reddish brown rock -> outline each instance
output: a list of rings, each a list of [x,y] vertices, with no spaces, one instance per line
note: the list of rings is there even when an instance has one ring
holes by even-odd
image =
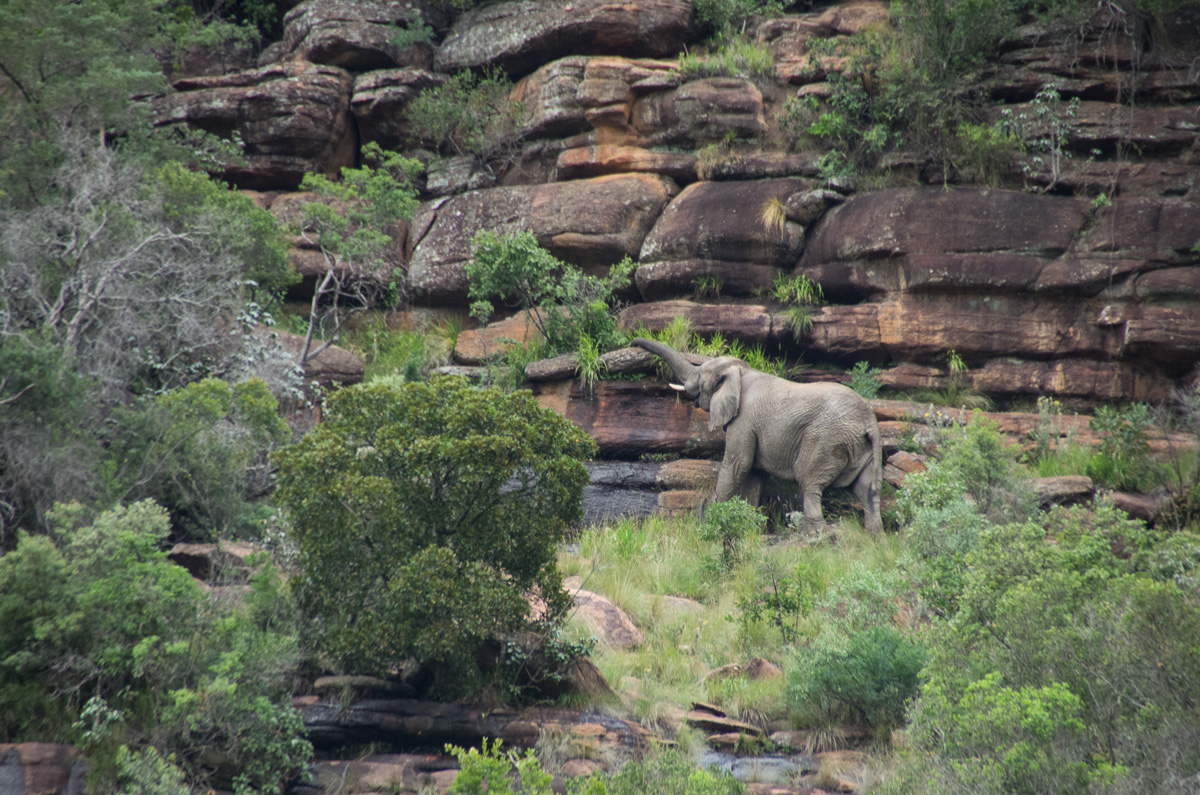
[[[1130,309],[1135,314],[1124,322],[1124,341],[1129,356],[1158,362],[1180,372],[1190,368],[1200,357],[1200,308],[1194,302],[1189,305],[1172,307],[1147,305]]]
[[[1053,505],[1073,505],[1090,501],[1095,492],[1093,481],[1087,476],[1056,476],[1050,477],[1032,478],[1030,483],[1034,494],[1043,508]]]
[[[1136,361],[1100,361],[1084,359],[1063,359],[1047,362],[1025,361],[1013,359],[995,359],[967,372],[966,377],[973,388],[987,394],[1053,395],[1094,400],[1132,400],[1157,403],[1168,398],[1174,385],[1173,381],[1157,370],[1146,368]],[[943,380],[939,380],[926,386],[940,386]]]
[[[590,630],[602,644],[615,648],[629,650],[645,643],[645,635],[633,622],[626,613],[605,597],[582,588],[577,577],[564,580],[564,586],[575,601],[574,615],[586,623]]]
[[[936,186],[884,190],[857,196],[828,212],[816,229],[800,263],[801,268],[813,267],[828,261],[854,261],[913,254],[1005,252],[1041,256],[1065,252],[1086,221],[1086,202],[1076,199],[1036,195],[1018,191],[965,188],[946,190]]]
[[[356,142],[348,108],[353,78],[342,69],[293,61],[221,76],[184,79],[173,84],[177,92],[155,101],[156,125],[162,127],[184,125],[227,137],[236,132],[244,144],[245,164],[227,166],[222,175],[240,187],[259,189],[297,189],[305,172],[333,174],[354,162]]]
[[[436,53],[435,68],[442,73],[496,66],[512,75],[527,74],[539,66],[569,55],[589,55],[610,54],[636,57],[674,55],[693,37],[691,4],[685,0],[644,0],[635,4],[615,4],[594,0],[552,0],[546,3],[527,0],[511,0],[472,9],[458,18]]]
[[[1118,197],[1110,206],[1100,211],[1088,235],[1079,242],[1078,250],[1083,254],[1115,256],[1130,259],[1139,259],[1170,263],[1195,261],[1190,249],[1197,241],[1197,231],[1200,227],[1200,204],[1174,198]]]
[[[448,200],[425,203],[412,222],[409,286],[414,299],[422,303],[449,304],[466,302],[466,278],[462,265],[471,255],[471,238],[483,228],[500,233],[528,230],[537,236],[539,243],[563,260],[583,268],[603,269],[627,255],[635,255],[654,220],[675,191],[674,183],[652,175],[621,175],[593,179],[533,186],[502,187],[455,196]]]
[[[276,61],[292,58],[358,71],[403,66],[427,68],[432,63],[433,47],[427,43],[416,44],[402,49],[392,42],[398,32],[409,25],[422,22],[423,11],[420,7],[411,3],[394,3],[383,0],[306,0],[290,10],[284,17],[283,45],[275,54]]]
[[[619,324],[623,329],[631,331],[643,325],[651,331],[661,331],[677,316],[688,317],[693,332],[708,335],[719,332],[728,338],[732,337],[751,343],[763,342],[771,336],[772,320],[765,307],[760,305],[724,304],[700,304],[689,301],[677,300],[631,305],[619,314]]]
[[[836,60],[829,56],[813,58],[807,54],[809,41],[816,39],[828,39],[838,36],[850,36],[870,25],[885,25],[889,18],[887,7],[881,3],[867,1],[839,4],[817,12],[789,15],[770,19],[760,24],[755,32],[756,41],[769,47],[774,58],[777,73],[782,80],[800,84],[823,78],[827,71],[826,66]]]
[[[625,173],[641,173],[658,174],[682,183],[695,181],[697,157],[692,153],[654,151],[634,146],[620,146],[596,145],[565,150],[559,154],[556,165],[558,177],[565,180],[587,178],[608,174]]]
[[[721,279],[721,293],[746,295],[755,289],[769,286],[779,270],[795,261],[803,244],[803,227],[787,219],[784,204],[793,195],[810,189],[812,184],[798,178],[744,182],[703,182],[688,186],[668,205],[644,241],[640,255],[641,265],[636,274],[638,287],[646,301],[693,292],[697,277],[708,275]],[[779,205],[782,225],[769,225],[763,221],[764,211],[773,203]]]
[[[760,657],[752,657],[747,662],[744,668],[745,675],[752,680],[776,680],[783,678],[783,671],[778,665]]]
[[[504,353],[515,344],[522,345],[543,339],[538,324],[538,313],[535,309],[531,314],[521,312],[509,318],[491,323],[480,329],[465,330],[459,333],[453,354],[456,362],[467,365],[479,365]]]
[[[1154,494],[1150,495],[1119,492],[1111,492],[1110,497],[1114,506],[1133,518],[1152,523],[1157,520],[1162,512],[1170,503],[1169,496],[1162,494]]]
[[[1064,303],[1038,297],[1017,295],[978,296],[952,295],[905,295],[876,304],[824,307],[813,319],[813,330],[806,342],[815,350],[840,356],[867,358],[884,354],[895,360],[937,359],[953,348],[967,361],[1008,356],[1027,358],[1054,356],[1116,356],[1121,346],[1120,333],[1112,326],[1099,326],[1094,312],[1086,305]],[[778,317],[772,329],[772,337],[786,342],[791,332]]]
[[[15,744],[0,744],[0,790],[15,795],[57,795],[70,792],[75,793],[83,792],[83,781],[86,774],[86,766],[79,758],[77,750],[70,746],[55,743],[31,742]]]
[[[689,82],[672,91],[659,91],[637,99],[632,108],[631,125],[652,145],[681,145],[721,141],[729,138],[751,139],[767,131],[762,92],[751,81],[732,78],[709,78]]]
[[[325,388],[360,383],[364,376],[364,365],[361,359],[347,350],[336,345],[330,345],[323,351],[305,363],[304,372],[305,379],[316,382]],[[273,329],[261,331],[275,338],[286,353],[295,359],[299,356],[304,340],[303,336]],[[316,350],[322,343],[318,340],[313,342],[310,350]]]
[[[710,460],[690,459],[681,459],[665,463],[656,475],[656,484],[665,490],[681,490],[700,491],[714,487],[717,476],[718,462]]]
[[[1200,298],[1200,264],[1187,267],[1171,268],[1141,274],[1136,281],[1136,294],[1140,299],[1150,301],[1165,301],[1178,300],[1195,301]]]
[[[883,477],[885,481],[897,488],[902,487],[904,481],[908,475],[923,471],[927,468],[927,460],[925,456],[915,454],[904,451],[897,451],[888,457],[884,467]]]
[[[540,405],[561,413],[597,440],[600,457],[634,459],[646,453],[681,453],[696,456],[716,455],[723,449],[723,434],[707,431],[707,413],[677,398],[676,393],[664,384],[651,381],[601,381],[594,399],[587,401],[572,382],[538,383],[531,385]]]

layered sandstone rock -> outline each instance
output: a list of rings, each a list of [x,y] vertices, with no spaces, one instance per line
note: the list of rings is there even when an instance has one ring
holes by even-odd
[[[556,256],[583,269],[604,268],[626,256],[636,256],[651,225],[677,189],[672,182],[653,175],[624,175],[544,185],[507,187],[472,192],[423,205],[412,223],[409,289],[417,302],[436,304],[465,303],[467,280],[462,266],[471,256],[471,237],[485,229],[501,233],[529,230]]]
[[[636,282],[645,301],[694,292],[698,278],[705,276],[717,280],[718,292],[729,295],[747,295],[770,286],[774,278],[797,259],[803,243],[804,228],[787,217],[785,203],[813,186],[802,178],[743,182],[698,183],[687,187],[666,207],[642,245]],[[778,214],[771,216],[773,206]]]
[[[155,101],[156,123],[159,127],[182,125],[241,140],[246,163],[226,166],[223,175],[242,188],[295,189],[306,172],[336,174],[342,167],[354,164],[356,140],[349,112],[352,78],[344,69],[294,61],[219,76],[191,78],[175,81],[174,93]]]
[[[640,0],[636,3],[616,4],[594,0],[553,0],[547,3],[528,0],[510,0],[473,9],[457,20],[437,51],[434,64],[439,71],[452,72],[463,69],[497,67],[515,75],[525,74],[552,60],[573,54],[612,54],[655,57],[677,53],[693,38],[691,3],[686,0]]]
[[[306,0],[290,10],[284,18],[284,34],[282,44],[271,56],[277,60],[293,58],[358,71],[403,66],[426,68],[432,63],[433,48],[428,42],[414,43],[404,46],[397,43],[400,31],[424,24],[427,12],[420,4],[411,2],[397,3],[380,0]]]

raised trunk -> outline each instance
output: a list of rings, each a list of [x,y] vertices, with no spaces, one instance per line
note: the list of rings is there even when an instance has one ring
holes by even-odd
[[[665,344],[652,340],[641,338],[635,338],[631,344],[647,350],[665,360],[671,367],[679,383],[686,385],[697,369],[697,367],[691,363],[681,354]]]

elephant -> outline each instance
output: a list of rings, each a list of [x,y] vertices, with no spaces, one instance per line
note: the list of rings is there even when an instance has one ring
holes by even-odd
[[[874,413],[867,401],[845,385],[833,383],[797,383],[753,369],[740,359],[725,355],[696,366],[672,347],[639,337],[631,342],[667,361],[681,384],[671,383],[673,389],[686,393],[698,407],[709,413],[709,430],[725,430],[725,447],[713,500],[720,502],[737,493],[752,468],[797,483],[802,497],[805,526],[815,530],[825,526],[820,498],[827,487],[850,487],[862,506],[866,529],[881,532],[880,499],[882,464],[880,433]]]

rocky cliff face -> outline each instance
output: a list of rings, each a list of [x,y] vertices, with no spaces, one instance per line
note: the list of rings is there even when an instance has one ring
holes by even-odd
[[[1065,151],[1076,156],[1054,165],[1026,156],[1026,190],[963,185],[946,165],[894,156],[887,187],[870,191],[818,177],[821,151],[791,152],[779,131],[788,97],[829,94],[828,76],[845,64],[809,49],[813,39],[845,36],[889,18],[885,4],[856,0],[756,23],[751,32],[773,54],[775,75],[753,80],[682,75],[676,55],[698,42],[689,0],[499,2],[448,20],[420,4],[369,0],[306,0],[287,14],[284,40],[268,48],[257,68],[215,76],[179,78],[158,107],[161,125],[184,124],[242,138],[247,161],[225,175],[283,209],[304,171],[336,172],[369,140],[401,149],[415,145],[404,111],[415,96],[459,69],[498,69],[517,80],[511,96],[521,107],[519,152],[502,168],[483,168],[467,160],[440,169],[395,258],[415,305],[458,312],[466,306],[464,270],[471,236],[480,229],[529,230],[557,256],[594,273],[628,254],[640,263],[625,322],[657,327],[681,312],[697,327],[749,342],[769,342],[791,357],[845,367],[863,359],[884,366],[883,381],[896,386],[936,386],[947,377],[945,352],[954,348],[969,367],[968,381],[1000,398],[1048,394],[1079,401],[1160,400],[1200,375],[1200,81],[1191,62],[1176,67],[1157,56],[1163,40],[1200,36],[1198,21],[1183,15],[1155,35],[1098,18],[1068,40],[1023,27],[978,88],[1004,110],[1036,118],[1038,92],[1051,84],[1077,105],[1065,122]],[[806,275],[821,284],[830,303],[815,314],[812,334],[796,340],[776,306],[755,296],[779,274]],[[396,45],[394,32],[422,21],[439,30],[433,44]],[[719,277],[720,298],[696,300],[698,278]],[[769,201],[787,209],[782,224],[766,227],[759,217]],[[1023,134],[1032,139],[1045,133],[1032,122]]]

